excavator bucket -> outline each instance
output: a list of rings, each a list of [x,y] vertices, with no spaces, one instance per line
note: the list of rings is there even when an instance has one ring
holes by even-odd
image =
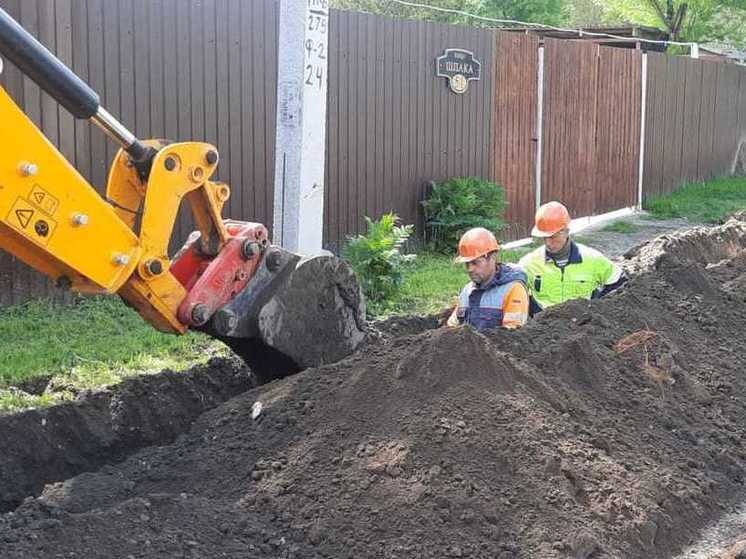
[[[262,383],[306,368],[336,362],[352,353],[365,337],[365,303],[360,286],[354,273],[347,263],[331,254],[305,258],[276,246],[270,246],[266,251],[253,277],[231,301],[216,311],[208,321],[198,329],[224,342],[246,362]]]

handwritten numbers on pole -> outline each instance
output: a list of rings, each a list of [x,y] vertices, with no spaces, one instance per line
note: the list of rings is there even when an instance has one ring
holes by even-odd
[[[309,11],[305,45],[305,77],[304,84],[308,87],[317,87],[321,90],[325,81],[325,75],[327,52],[327,45],[326,40],[328,28],[328,0],[308,0]]]

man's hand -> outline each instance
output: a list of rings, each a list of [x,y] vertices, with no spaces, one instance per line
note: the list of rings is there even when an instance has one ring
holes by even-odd
[[[451,327],[456,327],[460,325],[460,323],[458,319],[458,306],[455,306],[452,311],[445,324],[446,326]]]

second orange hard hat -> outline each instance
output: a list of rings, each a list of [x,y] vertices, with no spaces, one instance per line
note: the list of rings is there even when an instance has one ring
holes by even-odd
[[[487,254],[499,250],[499,245],[497,240],[493,233],[486,229],[481,227],[469,229],[461,238],[458,247],[459,256],[454,259],[458,263],[462,263],[469,262]]]
[[[532,231],[532,236],[539,237],[549,237],[565,228],[569,227],[571,220],[570,214],[564,205],[556,201],[552,201],[541,206],[537,211],[535,218],[535,225]]]

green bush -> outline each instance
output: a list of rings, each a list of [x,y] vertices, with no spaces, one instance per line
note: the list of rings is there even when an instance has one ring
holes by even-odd
[[[414,257],[401,254],[400,249],[413,232],[413,225],[398,226],[399,217],[392,213],[384,214],[377,222],[365,217],[368,229],[366,235],[359,235],[349,239],[342,255],[350,264],[358,276],[367,299],[374,302],[383,300],[393,295],[403,283],[403,264]]]
[[[437,251],[453,252],[462,234],[472,227],[484,227],[495,233],[506,226],[503,216],[507,204],[503,187],[491,182],[475,177],[451,178],[444,182],[435,184],[428,199],[424,203],[428,240]]]

